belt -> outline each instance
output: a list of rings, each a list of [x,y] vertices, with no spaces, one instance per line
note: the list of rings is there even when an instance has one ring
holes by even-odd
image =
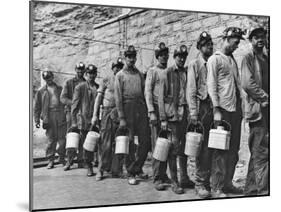
[[[57,107],[53,108],[49,108],[47,109],[51,112],[59,112],[64,110],[64,109],[60,107]]]

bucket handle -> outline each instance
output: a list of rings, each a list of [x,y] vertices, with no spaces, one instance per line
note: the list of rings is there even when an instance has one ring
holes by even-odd
[[[219,127],[220,126],[224,126],[221,124],[225,124],[228,128],[229,131],[231,132],[232,129],[230,123],[225,120],[221,120],[220,123]],[[215,121],[211,124],[211,128],[214,128],[215,122]]]
[[[127,134],[125,135],[129,135],[129,128],[127,127],[120,127],[122,128],[119,127],[116,131],[115,136],[116,138],[119,134],[120,136],[120,131],[123,131]]]
[[[90,128],[89,132],[90,131],[93,131],[99,133],[99,127],[95,125],[91,125]]]
[[[73,126],[69,127],[69,130],[68,128],[67,133],[74,132],[80,134],[80,129],[79,131],[78,127],[71,127]]]
[[[198,121],[197,124],[194,124],[190,123],[187,127],[187,132],[191,132],[189,130],[191,126],[195,126],[194,131],[192,132],[197,132],[196,129],[199,129],[195,127],[197,126],[202,129],[202,134],[204,135],[205,134],[205,130],[203,125],[201,121]]]

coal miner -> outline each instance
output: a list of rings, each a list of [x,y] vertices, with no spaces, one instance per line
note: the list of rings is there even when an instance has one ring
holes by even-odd
[[[60,98],[61,102],[66,105],[65,108],[67,124],[67,128],[68,130],[71,126],[71,109],[72,101],[74,90],[77,85],[82,82],[85,82],[84,74],[85,72],[85,67],[84,63],[80,62],[79,63],[75,65],[76,76],[73,78],[66,81],[63,87],[62,92]],[[76,152],[72,149],[67,149],[66,152],[67,160],[64,170],[69,170]]]
[[[53,81],[54,77],[53,73],[50,71],[42,71],[42,78],[46,81],[46,85],[39,89],[35,96],[34,115],[35,122],[36,128],[40,128],[40,119],[42,119],[42,126],[46,131],[46,135],[48,139],[48,142],[46,150],[46,156],[49,161],[47,168],[50,169],[54,167],[54,161],[56,151],[59,155],[59,162],[64,165],[65,161],[64,159],[65,155],[65,146],[66,124],[66,120],[64,110],[64,106],[60,100],[60,96],[62,88]]]
[[[231,126],[231,133],[229,150],[219,150],[213,152],[213,156],[216,160],[212,160],[212,175],[211,179],[212,197],[225,197],[227,193],[241,193],[242,189],[234,187],[232,181],[238,159],[238,153],[240,146],[241,124],[242,119],[241,100],[241,84],[237,64],[233,56],[233,53],[238,47],[243,34],[242,29],[235,27],[229,27],[224,30],[222,37],[223,41],[221,50],[216,51],[208,60],[207,65],[208,72],[207,81],[208,92],[212,102],[215,125],[218,125],[223,120],[227,121]]]
[[[213,114],[212,110],[211,101],[207,91],[207,63],[208,59],[213,53],[213,44],[211,36],[207,32],[203,31],[200,35],[197,41],[197,48],[200,52],[199,57],[193,60],[189,63],[188,70],[188,78],[186,94],[189,107],[190,117],[190,124],[197,125],[199,121],[203,124],[204,130],[204,135],[203,142],[201,145],[201,149],[198,158],[196,158],[196,167],[197,165],[195,176],[195,188],[197,193],[200,198],[206,198],[210,196],[210,176],[213,172],[212,169],[214,170],[218,169],[215,167],[211,167],[212,161],[216,158],[212,158],[211,149],[208,149],[208,143],[209,133],[210,127],[213,121]]]
[[[122,69],[124,65],[120,57],[116,62],[112,63],[112,74],[104,78],[101,82],[99,87],[97,96],[95,102],[93,115],[92,120],[92,125],[97,125],[98,121],[98,116],[100,107],[102,104],[102,109],[101,122],[100,127],[101,141],[99,145],[99,161],[98,172],[96,175],[96,180],[98,181],[102,179],[104,171],[111,172],[113,177],[120,177],[122,173],[122,164],[119,164],[119,155],[114,155],[113,149],[114,143],[115,133],[119,124],[118,116],[114,96],[114,83],[116,74]]]
[[[184,66],[188,53],[186,45],[181,45],[179,48],[175,49],[173,55],[175,62],[175,64],[164,71],[160,79],[159,90],[158,104],[159,108],[159,115],[161,123],[161,129],[164,130],[170,129],[172,133],[171,144],[169,151],[168,158],[168,163],[170,171],[170,175],[172,183],[172,190],[177,194],[183,194],[184,192],[183,188],[193,188],[194,184],[189,178],[187,174],[187,158],[184,154],[185,136],[187,124],[188,112],[186,97],[187,70]],[[180,182],[178,181],[177,172],[177,157],[179,158],[180,172]]]
[[[77,160],[79,164],[83,165],[83,157],[85,161],[88,169],[87,175],[91,176],[93,173],[92,160],[93,162],[94,153],[86,150],[83,151],[83,144],[85,140],[87,134],[90,129],[96,95],[97,95],[98,84],[94,81],[97,75],[97,68],[95,65],[89,64],[86,69],[86,81],[79,84],[75,87],[73,97],[71,109],[72,129],[79,129],[81,138],[79,143],[78,156]],[[78,112],[79,114],[78,119],[77,116]]]
[[[249,40],[252,47],[243,57],[241,66],[242,78],[242,87],[246,93],[245,102],[245,117],[249,124],[250,129],[249,144],[249,148],[251,153],[245,189],[244,193],[247,195],[259,195],[268,194],[268,183],[269,179],[268,172],[269,166],[268,162],[269,134],[268,128],[269,124],[269,72],[269,61],[267,56],[264,52],[264,48],[266,43],[266,37],[267,31],[262,28],[255,28],[249,35]]]
[[[143,178],[148,177],[143,172],[142,168],[146,159],[149,148],[149,126],[147,114],[147,110],[144,95],[144,79],[142,74],[135,66],[137,53],[134,46],[130,45],[124,53],[125,57],[125,62],[124,66],[122,70],[116,74],[114,89],[115,102],[117,109],[119,121],[119,128],[123,128],[127,127],[129,130],[129,137],[130,141],[129,146],[129,155],[127,155],[125,159],[125,163],[128,174],[128,182],[131,186],[137,184],[136,177]],[[137,149],[134,143],[134,136],[138,136],[138,144],[139,142]]]
[[[160,129],[159,111],[158,106],[159,87],[160,81],[160,76],[167,67],[167,64],[169,56],[169,49],[164,43],[160,43],[158,47],[155,51],[155,56],[157,60],[157,64],[153,67],[148,70],[145,85],[145,97],[149,115],[151,130],[151,142],[152,152],[153,152],[155,145],[156,140],[158,136]],[[153,178],[156,190],[165,190],[164,183],[170,181],[166,173],[167,167],[167,162],[162,162],[158,160],[153,158],[152,165],[153,174]]]

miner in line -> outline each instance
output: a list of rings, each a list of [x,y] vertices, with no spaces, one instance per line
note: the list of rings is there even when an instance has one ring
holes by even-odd
[[[235,187],[232,182],[236,165],[238,161],[238,152],[240,147],[241,125],[242,118],[241,99],[241,85],[240,78],[236,61],[233,56],[233,52],[238,48],[241,39],[244,39],[242,29],[235,27],[230,27],[223,30],[222,43],[222,48],[214,53],[208,60],[207,65],[208,74],[207,77],[207,83],[208,93],[212,101],[215,125],[220,125],[222,120],[223,120],[229,123],[231,127],[230,145],[229,150],[222,150],[214,151],[213,155],[216,159],[212,161],[212,167],[217,167],[217,169],[212,169],[211,185],[212,191],[212,196],[217,197],[225,197],[227,193],[239,193],[244,192],[239,188]]]
[[[211,170],[221,169],[214,166],[212,168],[212,160],[216,160],[212,156],[212,151],[217,151],[208,148],[208,144],[209,134],[210,127],[213,122],[213,115],[211,101],[207,91],[207,63],[208,59],[213,53],[213,44],[211,36],[205,30],[199,36],[196,47],[200,52],[199,56],[195,59],[190,62],[188,66],[188,76],[187,87],[186,91],[190,114],[190,122],[194,127],[198,127],[199,122],[203,125],[204,129],[204,137],[201,146],[200,152],[198,158],[196,158],[195,188],[197,193],[200,198],[206,198],[210,197],[210,175],[214,172]]]
[[[158,104],[159,110],[159,115],[161,123],[161,129],[166,130],[171,129],[171,145],[169,150],[168,159],[167,158],[170,171],[170,175],[172,183],[172,190],[177,194],[183,194],[184,192],[183,188],[193,188],[194,184],[189,178],[187,174],[187,157],[184,153],[185,137],[188,115],[188,111],[186,97],[187,71],[186,67],[184,66],[188,54],[186,45],[181,45],[180,47],[175,49],[173,55],[175,62],[175,64],[164,71],[160,79],[159,90]],[[180,181],[178,180],[177,173],[177,158],[179,158],[180,172]]]
[[[42,126],[46,131],[46,135],[48,139],[46,151],[46,157],[48,158],[48,162],[47,169],[51,169],[54,167],[55,153],[57,152],[59,155],[59,162],[65,165],[65,146],[66,124],[66,120],[64,110],[64,104],[60,100],[60,95],[62,91],[62,87],[58,85],[54,82],[54,74],[50,71],[42,71],[42,77],[46,84],[41,88],[37,91],[34,102],[34,114],[35,124],[36,128],[40,128],[40,118],[42,121]],[[58,148],[56,147],[58,143]]]
[[[81,62],[79,62],[79,63],[75,65],[75,68],[76,76],[66,81],[63,87],[60,97],[61,102],[65,104],[65,109],[67,124],[67,128],[68,130],[71,126],[71,108],[73,95],[75,87],[80,83],[85,81],[84,75],[85,71],[85,64]],[[72,148],[70,148],[66,150],[66,157],[67,161],[64,167],[65,172],[66,171],[70,169],[71,165],[76,154],[76,150]],[[78,167],[81,168],[83,167],[82,163],[81,158],[78,158]]]
[[[117,61],[112,63],[112,73],[108,76],[102,79],[97,92],[98,92],[95,102],[94,106],[94,110],[92,120],[92,125],[97,125],[98,121],[98,116],[100,107],[102,104],[102,111],[100,129],[101,141],[99,145],[99,162],[98,171],[96,175],[96,181],[102,180],[104,171],[111,172],[113,177],[122,177],[122,165],[121,160],[119,155],[115,155],[113,150],[114,144],[115,134],[119,124],[118,116],[114,96],[114,83],[116,74],[122,69],[124,65],[121,58],[118,58]]]
[[[142,178],[147,178],[147,175],[144,174],[142,168],[147,157],[149,149],[149,124],[147,114],[147,110],[144,95],[144,88],[145,84],[143,75],[135,66],[137,53],[134,46],[130,45],[124,53],[125,58],[125,62],[124,66],[122,70],[116,74],[114,89],[115,102],[117,109],[119,122],[119,128],[129,128],[129,155],[127,155],[125,159],[125,163],[128,174],[128,183],[131,185],[137,185],[137,177]],[[134,140],[136,135],[138,139],[138,146],[135,145]]]
[[[72,101],[71,111],[72,125],[71,129],[79,129],[81,138],[79,142],[78,155],[78,161],[83,161],[83,157],[86,164],[88,171],[87,176],[93,176],[93,167],[92,162],[94,157],[94,153],[86,150],[83,151],[83,144],[85,140],[87,134],[90,129],[91,125],[91,121],[93,113],[95,100],[97,95],[98,84],[95,81],[97,74],[97,68],[95,65],[89,64],[86,69],[86,81],[78,84],[75,88]],[[79,113],[79,116],[76,115]]]
[[[266,44],[266,37],[267,31],[262,28],[256,28],[249,33],[249,40],[251,44],[251,48],[249,50],[243,57],[241,65],[242,79],[242,85],[243,89],[246,93],[245,98],[245,118],[249,123],[250,132],[249,141],[249,148],[251,153],[248,170],[244,194],[249,195],[261,195],[268,194],[269,168],[269,128],[268,130],[269,122],[269,61],[268,57],[264,52],[264,48]]]
[[[160,124],[159,115],[158,102],[159,90],[160,76],[167,67],[167,64],[169,56],[169,48],[162,42],[155,51],[155,56],[157,60],[157,64],[148,70],[145,85],[145,97],[149,115],[151,131],[151,147],[153,152],[156,142],[156,140],[160,131]],[[166,173],[167,169],[167,162],[163,162],[153,158],[152,163],[153,179],[156,190],[165,190],[164,184],[170,181]]]

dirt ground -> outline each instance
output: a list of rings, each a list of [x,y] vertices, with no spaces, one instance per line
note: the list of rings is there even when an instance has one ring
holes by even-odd
[[[34,199],[33,203],[34,209],[57,208],[91,206],[113,205],[120,204],[127,204],[153,202],[173,201],[180,200],[190,200],[199,199],[194,189],[185,189],[185,193],[181,195],[177,195],[173,193],[168,185],[166,191],[156,191],[153,187],[153,183],[151,178],[152,174],[151,161],[151,155],[150,153],[144,167],[144,171],[151,177],[147,180],[139,181],[139,184],[135,186],[128,185],[127,180],[125,179],[120,179],[106,178],[100,182],[95,181],[95,177],[86,177],[86,169],[78,169],[75,163],[72,170],[65,172],[60,164],[51,170],[47,170],[45,167],[33,169],[33,195]],[[249,157],[249,153],[247,143],[247,132],[245,127],[242,127],[241,145],[239,155],[240,159],[236,167],[236,171],[233,181],[236,186],[244,186],[246,176]],[[45,157],[46,138],[43,129],[35,129],[34,133],[33,152],[34,159],[35,157]],[[195,164],[194,159],[190,158],[187,165],[190,178],[194,181]],[[96,173],[98,169],[94,168],[94,172]]]

